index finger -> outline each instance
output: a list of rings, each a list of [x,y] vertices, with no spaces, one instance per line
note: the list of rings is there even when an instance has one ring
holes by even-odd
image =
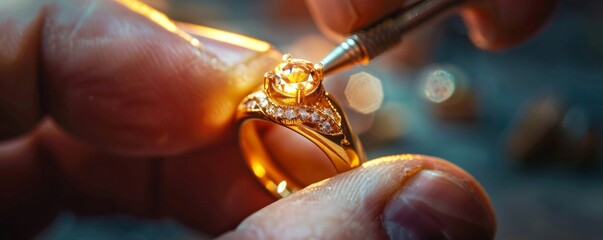
[[[248,92],[259,84],[261,80],[245,76],[258,76],[274,64],[278,56],[269,44],[236,35],[229,35],[231,43],[215,40],[225,33],[220,31],[209,31],[188,26],[185,31],[162,14],[136,1],[66,0],[26,6],[21,14],[13,9],[21,5],[5,5],[2,11],[2,38],[12,40],[0,64],[0,86],[11,94],[2,93],[3,111],[9,116],[0,120],[3,126],[11,126],[17,133],[0,129],[0,137],[7,138],[28,130],[45,114],[51,115],[60,126],[79,138],[100,148],[121,154],[138,155],[173,154],[213,142],[229,129],[236,104]],[[7,106],[18,105],[22,102],[41,107],[25,106],[16,110]],[[28,123],[18,127],[7,124],[15,120]],[[221,50],[230,53],[227,59],[221,59]],[[25,77],[23,68],[32,70]]]

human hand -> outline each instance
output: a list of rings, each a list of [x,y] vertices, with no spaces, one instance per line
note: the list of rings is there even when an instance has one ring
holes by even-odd
[[[176,26],[159,13],[139,3],[128,1],[115,2],[94,0],[24,3],[18,0],[0,4],[0,139],[7,140],[0,145],[0,229],[4,236],[16,238],[31,236],[48,224],[59,210],[68,209],[80,214],[124,213],[144,217],[172,217],[196,229],[212,234],[226,233],[223,238],[259,239],[272,238],[319,238],[366,239],[390,236],[405,236],[474,239],[492,238],[495,231],[495,219],[489,200],[475,179],[452,164],[432,157],[413,155],[399,155],[373,160],[356,169],[330,178],[270,205],[275,200],[254,178],[242,159],[234,129],[233,114],[238,102],[261,82],[262,73],[274,66],[280,56],[271,50],[243,41],[236,46],[196,36],[199,29],[189,25]],[[289,162],[310,160],[321,157],[313,146],[296,143],[299,139],[275,129],[267,132],[266,145],[295,145],[298,153],[274,152],[276,158]]]
[[[506,48],[517,45],[535,34],[549,18],[555,8],[557,1],[551,0],[517,1],[511,0],[467,0],[460,9],[460,13],[469,31],[469,36],[475,45],[484,49],[494,50]],[[416,2],[411,0],[382,0],[378,1],[364,0],[306,0],[310,10],[320,29],[332,36],[337,35],[345,35],[368,24],[379,19],[389,13],[404,6],[410,2]]]

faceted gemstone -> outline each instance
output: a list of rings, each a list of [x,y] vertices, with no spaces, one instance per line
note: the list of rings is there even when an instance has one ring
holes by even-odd
[[[259,100],[266,99],[266,96],[264,92],[257,92],[256,94],[256,98]]]
[[[284,111],[283,109],[279,107],[279,108],[276,109],[275,113],[277,117],[282,117],[284,112]]]
[[[267,114],[272,116],[273,115],[275,114],[275,110],[274,106],[270,105],[270,107],[269,105],[266,111]]]
[[[321,123],[320,127],[321,131],[326,132],[331,132],[332,128],[331,123],[329,121],[325,121]]]
[[[297,59],[293,59],[293,60],[279,64],[274,70],[275,74],[273,86],[276,91],[284,95],[294,97],[299,89],[302,93],[307,94],[314,92],[319,87],[321,79],[316,72],[312,63],[308,61]]]
[[[296,114],[294,110],[292,109],[287,109],[284,114],[285,118],[290,120],[295,118],[296,116]]]
[[[251,99],[247,101],[246,102],[245,104],[248,109],[253,109],[256,105],[256,101],[252,99]]]
[[[319,122],[321,118],[319,114],[315,112],[313,112],[310,116],[312,121],[315,122]]]
[[[307,119],[310,115],[306,109],[303,108],[299,110],[299,114],[302,119]]]
[[[259,103],[262,108],[263,106],[263,108],[267,106],[269,102],[266,98],[261,98]]]

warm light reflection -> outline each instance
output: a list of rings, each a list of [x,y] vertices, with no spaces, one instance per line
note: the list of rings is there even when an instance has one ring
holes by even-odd
[[[265,188],[269,190],[269,191],[273,191],[276,187],[277,186],[273,183],[275,182],[269,181],[265,183]]]
[[[117,2],[135,12],[145,16],[158,25],[169,31],[174,33],[186,40],[192,45],[196,47],[201,46],[201,43],[196,39],[191,36],[178,28],[175,23],[164,14],[141,2],[133,0],[117,0]]]
[[[187,29],[193,33],[204,37],[218,41],[227,43],[249,49],[259,52],[265,52],[271,49],[271,45],[263,41],[245,36],[208,27],[193,24],[183,23],[179,23],[179,25],[183,25]]]
[[[256,161],[252,161],[252,166],[251,164],[252,170],[257,177],[264,177],[266,172],[264,168],[261,164]]]
[[[287,182],[285,181],[281,181],[278,185],[276,191],[277,189],[277,193],[283,197],[286,197],[291,194],[291,190],[290,192],[287,188]]]
[[[169,31],[174,32],[178,30],[177,26],[164,14],[156,10],[141,2],[132,0],[117,0],[117,2],[127,7],[131,10],[147,17],[156,23]]]
[[[286,181],[282,181],[278,184],[277,188],[277,192],[280,193],[284,192],[286,189],[287,183]]]
[[[361,167],[365,168],[368,167],[372,167],[385,164],[402,161],[410,161],[420,159],[421,157],[420,155],[412,154],[399,154],[401,155],[396,155],[383,157],[363,163]]]

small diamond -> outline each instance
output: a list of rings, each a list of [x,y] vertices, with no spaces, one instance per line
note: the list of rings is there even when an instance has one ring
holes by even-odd
[[[260,102],[259,103],[262,108],[266,107],[268,105],[269,101],[265,98],[260,98]]]
[[[278,117],[282,117],[284,112],[284,111],[283,109],[279,107],[279,108],[276,109],[276,116]]]
[[[256,99],[257,97],[260,101],[261,100],[266,98],[266,94],[262,91],[256,93]]]
[[[331,132],[332,128],[331,123],[327,121],[325,121],[321,123],[320,127],[321,131],[326,132]]]
[[[305,108],[303,108],[299,110],[299,114],[302,119],[307,119],[310,115]]]
[[[296,113],[295,113],[294,109],[287,109],[284,114],[285,118],[289,119],[290,120],[295,118],[296,117]]]
[[[251,100],[248,100],[245,104],[248,109],[253,109],[255,107],[257,102],[255,100],[249,99]]]
[[[266,113],[269,115],[274,116],[275,112],[275,110],[274,106],[271,105],[267,107]]]
[[[321,118],[319,114],[315,112],[313,112],[310,116],[312,121],[315,122],[321,121],[320,120]]]

